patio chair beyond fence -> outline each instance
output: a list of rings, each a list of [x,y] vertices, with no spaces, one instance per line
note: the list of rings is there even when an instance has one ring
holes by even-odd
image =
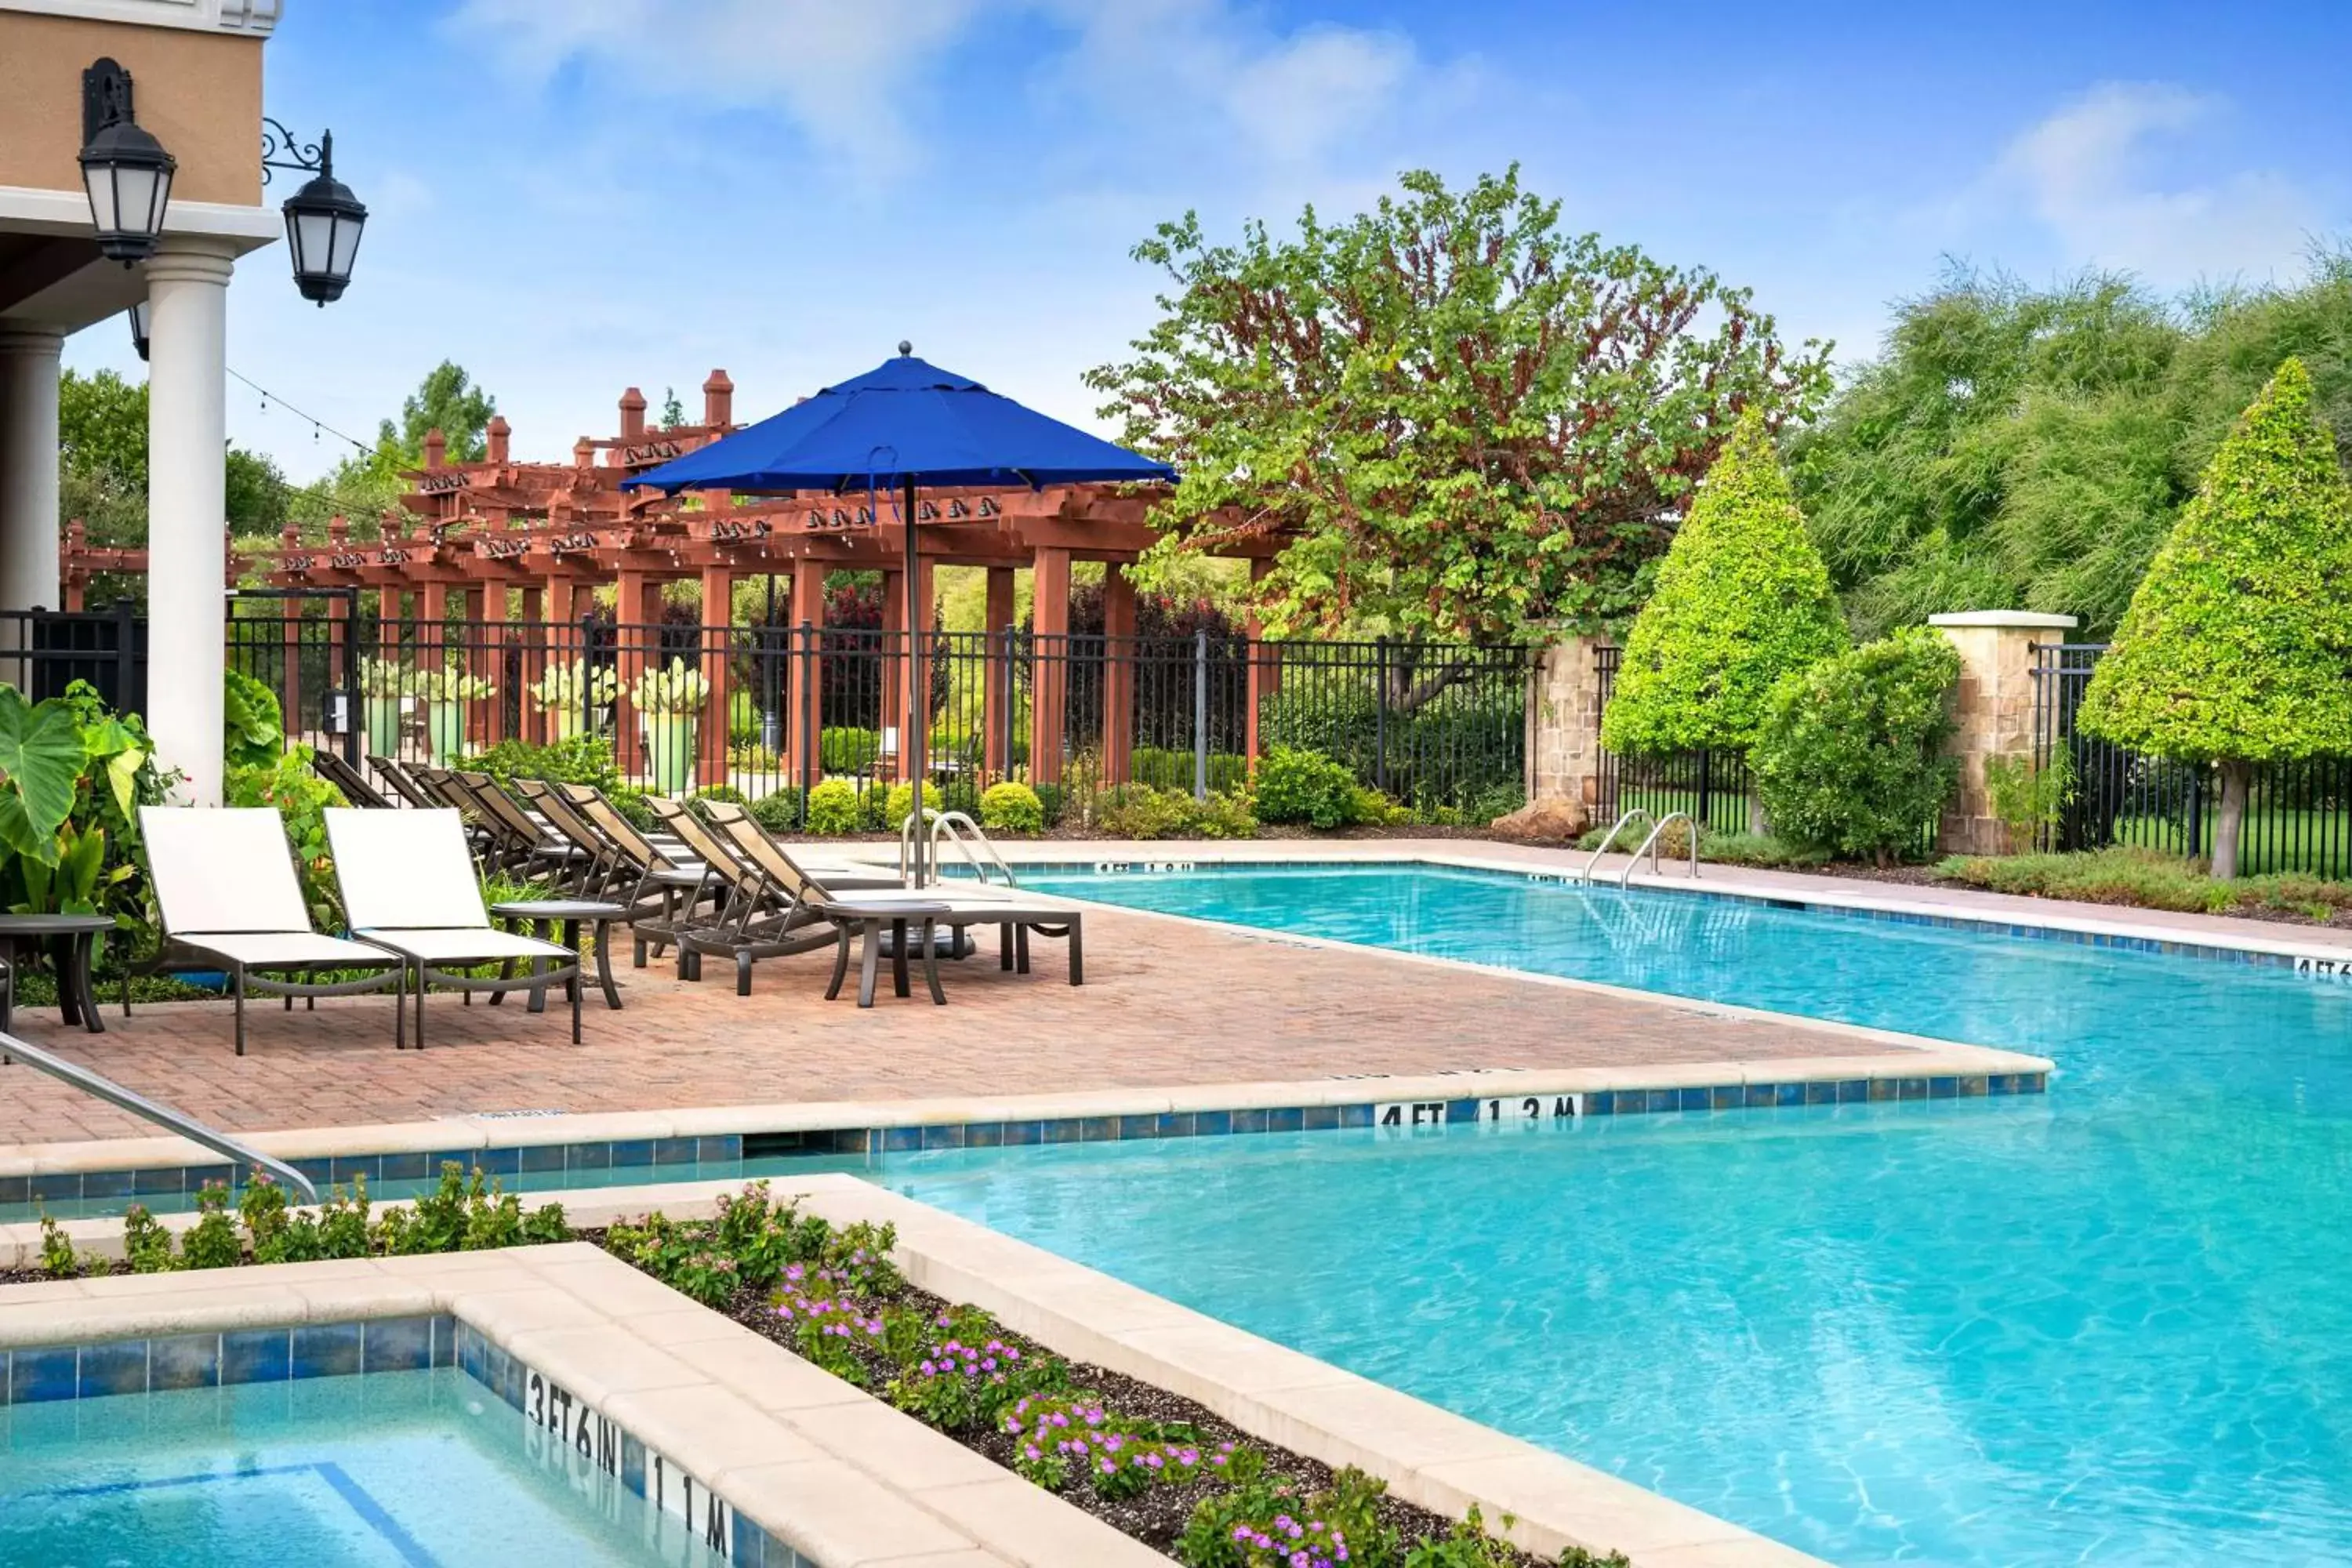
[[[310,752],[310,765],[316,775],[337,789],[350,805],[362,808],[381,809],[394,808],[398,803],[382,792],[348,762],[326,747],[315,747]]]
[[[425,1044],[425,995],[435,982],[461,990],[468,1002],[476,990],[495,997],[515,991],[542,992],[551,985],[562,984],[571,1003],[572,1042],[580,1043],[583,964],[575,948],[494,928],[483,902],[463,828],[454,810],[384,812],[330,807],[323,815],[344,908],[356,938],[399,956],[407,964],[416,998],[416,1047]],[[532,973],[486,977],[450,973],[457,969],[517,962],[532,963]],[[405,1046],[404,1018],[396,1021],[396,1041]],[[536,964],[562,960],[557,968],[538,970]]]
[[[161,948],[142,973],[226,971],[235,1004],[235,1049],[244,1056],[247,1038],[245,999],[249,987],[291,998],[346,994],[388,988],[395,989],[395,1040],[399,1041],[405,964],[381,948],[316,933],[306,906],[280,816],[274,809],[142,806],[138,815],[163,931]],[[268,978],[271,974],[354,969],[373,971],[362,979],[322,983]],[[124,1015],[130,1015],[131,970],[126,964],[121,994]],[[394,814],[352,810],[352,814],[378,817]]]

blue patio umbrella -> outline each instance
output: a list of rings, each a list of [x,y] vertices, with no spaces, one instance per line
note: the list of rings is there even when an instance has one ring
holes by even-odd
[[[916,494],[919,485],[1017,485],[1037,489],[1050,484],[1175,480],[1175,470],[991,392],[984,385],[913,357],[910,343],[900,342],[898,356],[856,378],[829,387],[775,416],[625,482],[661,489],[724,489],[745,493],[890,489],[902,499],[909,647],[922,631]],[[926,879],[922,820],[928,713],[908,715],[917,886]]]

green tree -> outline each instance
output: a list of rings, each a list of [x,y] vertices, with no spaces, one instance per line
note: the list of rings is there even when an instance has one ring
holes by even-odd
[[[1857,635],[1869,636],[1943,610],[2019,607],[2077,615],[2088,638],[2108,637],[2220,441],[2282,360],[2299,355],[2311,372],[2318,408],[2337,428],[2339,455],[2352,459],[2352,250],[2318,251],[2306,278],[2284,287],[2205,290],[2167,300],[2119,277],[2088,274],[2047,289],[1956,268],[1932,292],[1901,305],[1882,353],[1856,369],[1822,418],[1790,441],[1791,477]]]
[[[143,495],[148,479],[148,389],[145,382],[127,382],[112,370],[100,370],[86,377],[68,368],[59,377],[59,443],[63,471],[107,475],[129,490]]]
[[[2217,763],[2223,786],[2213,841],[2211,875],[2234,878],[2252,764],[2283,758],[2352,753],[2352,504],[2330,432],[2315,414],[2312,379],[2301,360],[2289,358],[2215,451],[2197,494],[2183,510],[2135,595],[2116,638],[2090,680],[2077,720],[2087,732],[2156,755]]]
[[[659,425],[665,428],[675,427],[686,424],[685,408],[674,387],[665,386],[665,396],[659,417]]]
[[[1755,739],[1768,696],[1781,677],[1845,648],[1848,637],[1826,570],[1811,539],[1759,412],[1743,416],[1701,487],[1657,574],[1655,591],[1631,627],[1601,728],[1603,744],[1627,755],[1718,749],[1746,751]]]
[[[379,426],[378,447],[396,454],[399,467],[413,468],[422,465],[425,437],[434,428],[442,431],[449,463],[468,463],[481,460],[487,452],[486,426],[497,409],[494,396],[472,384],[469,374],[453,361],[444,360],[424,377],[417,392],[404,400],[399,422],[384,419]]]
[[[1672,539],[1676,512],[1742,409],[1756,405],[1772,424],[1809,410],[1828,389],[1825,349],[1786,353],[1770,319],[1708,271],[1666,266],[1635,249],[1560,231],[1559,205],[1521,191],[1517,168],[1456,193],[1432,173],[1412,173],[1372,211],[1328,226],[1309,208],[1287,238],[1253,222],[1237,244],[1212,243],[1195,215],[1162,226],[1133,254],[1170,275],[1160,318],[1129,360],[1088,374],[1129,444],[1175,465],[1182,480],[1153,519],[1168,536],[1157,553],[1270,540],[1281,549],[1258,600],[1276,635],[1371,624],[1412,636],[1520,637],[1536,621],[1594,624],[1627,614],[1642,600],[1650,564]]]

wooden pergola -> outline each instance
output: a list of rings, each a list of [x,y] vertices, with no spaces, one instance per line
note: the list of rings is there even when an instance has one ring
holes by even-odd
[[[525,626],[576,626],[598,587],[614,587],[623,706],[615,733],[625,754],[636,744],[625,693],[656,653],[664,584],[697,581],[707,630],[729,626],[735,583],[743,576],[790,578],[789,623],[823,627],[827,574],[842,570],[881,573],[885,641],[904,631],[906,561],[897,502],[887,492],[743,498],[723,491],[668,497],[623,482],[733,432],[733,382],[717,369],[703,384],[703,418],[697,424],[649,427],[645,396],[633,386],[619,398],[617,436],[577,440],[568,464],[517,461],[507,421],[493,416],[479,462],[448,463],[441,432],[427,434],[424,463],[375,540],[355,539],[342,518],[332,521],[325,544],[305,543],[289,525],[278,549],[246,552],[230,563],[233,583],[258,577],[278,591],[360,589],[379,594],[383,619],[413,621],[425,640],[453,618],[478,626],[477,647],[511,625],[524,645],[528,682],[546,668],[547,641],[520,635]],[[1034,573],[1032,632],[1049,647],[1067,636],[1072,563],[1105,563],[1105,634],[1111,649],[1136,632],[1136,596],[1128,569],[1158,537],[1146,520],[1153,497],[1129,488],[1075,485],[1028,489],[935,489],[917,492],[924,604],[936,603],[930,577],[939,564],[986,570],[986,626],[994,631],[1013,623],[1016,571]],[[1107,661],[1104,750],[1108,772],[1124,777],[1134,666],[1114,656]],[[699,731],[705,779],[725,777],[728,692],[719,669]],[[90,571],[142,571],[143,552],[108,552],[104,563],[70,531],[65,553],[69,608]],[[1038,715],[1064,710],[1066,658],[1038,659],[1031,689]],[[889,709],[903,713],[925,687],[921,637],[894,680]],[[1254,581],[1280,545],[1269,540],[1229,552],[1251,557]],[[1058,768],[1057,747],[1036,747],[1037,780],[1050,783]],[[1004,770],[1001,724],[988,724],[990,772]],[[525,739],[544,739],[542,714],[525,714]],[[349,614],[349,595],[326,599],[332,616]],[[1254,729],[1259,674],[1253,659],[1250,710]],[[1008,683],[991,679],[989,702],[998,702]]]

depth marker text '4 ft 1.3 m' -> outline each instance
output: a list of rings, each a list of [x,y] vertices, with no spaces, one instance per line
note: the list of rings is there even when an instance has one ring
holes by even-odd
[[[1582,1094],[1537,1095],[1476,1100],[1475,1115],[1457,1119],[1490,1123],[1570,1121],[1582,1116]],[[1445,1125],[1449,1120],[1449,1103],[1442,1100],[1377,1103],[1374,1107],[1374,1123],[1377,1128],[1405,1130]]]

